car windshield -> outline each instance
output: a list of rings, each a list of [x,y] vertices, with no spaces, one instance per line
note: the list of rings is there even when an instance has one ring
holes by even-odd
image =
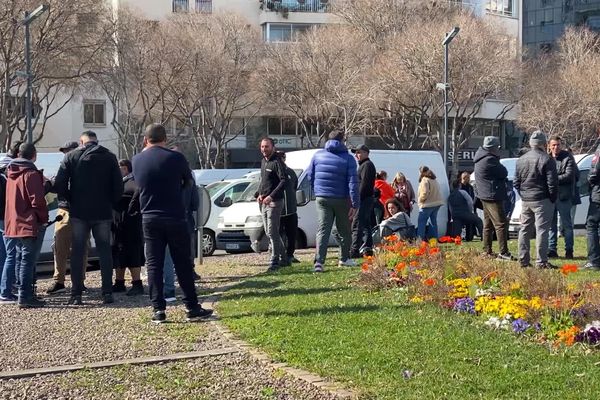
[[[258,190],[259,186],[259,182],[260,181],[256,180],[251,182],[242,194],[237,201],[238,202],[251,202],[256,201],[255,194]]]
[[[206,188],[208,191],[211,198],[221,189],[229,184],[229,182],[226,182],[221,181],[217,182],[214,182],[206,186]]]

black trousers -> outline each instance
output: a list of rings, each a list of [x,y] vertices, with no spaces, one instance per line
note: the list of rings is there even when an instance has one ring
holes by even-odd
[[[146,248],[146,264],[148,272],[149,292],[154,310],[166,310],[166,303],[164,297],[164,265],[166,248],[168,245],[173,262],[177,278],[184,295],[182,299],[188,311],[199,306],[194,281],[194,270],[191,255],[191,241],[189,229],[185,220],[161,219],[143,220],[143,229]]]
[[[296,247],[296,243],[298,227],[298,217],[297,213],[292,214],[281,217],[280,222],[280,228],[283,235],[284,232],[287,239],[287,246],[286,253],[288,258],[292,258],[294,254]]]

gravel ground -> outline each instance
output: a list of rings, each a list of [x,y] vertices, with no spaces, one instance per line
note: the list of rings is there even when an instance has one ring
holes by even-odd
[[[185,310],[180,301],[168,306],[167,313],[170,323],[157,326],[150,323],[151,308],[148,296],[127,297],[123,294],[115,294],[115,304],[105,306],[100,303],[100,271],[89,272],[86,282],[88,289],[84,296],[84,307],[65,306],[68,294],[46,296],[45,291],[52,282],[49,277],[38,280],[38,290],[48,302],[47,308],[34,310],[19,310],[13,305],[1,305],[0,310],[4,320],[0,327],[0,369],[5,371],[127,358],[230,347],[230,343],[210,324],[202,323],[192,324],[184,322]],[[326,399],[333,398],[305,383],[264,368],[242,353],[152,366],[123,367],[7,381],[0,381],[0,399],[21,399],[122,398],[160,399],[164,398],[235,399]],[[203,278],[198,287],[204,295],[248,276],[265,272],[268,259],[268,255],[242,254],[238,255],[218,255],[206,258],[203,266],[198,269]],[[313,250],[298,251],[297,257],[304,261],[312,260]]]
[[[284,373],[266,368],[246,354],[239,353],[229,355],[198,359],[191,361],[145,366],[125,366],[106,369],[81,371],[68,374],[52,375],[18,380],[0,381],[0,399],[118,399],[207,399],[222,400],[281,399],[334,400],[335,396],[321,391],[306,383],[290,377]]]

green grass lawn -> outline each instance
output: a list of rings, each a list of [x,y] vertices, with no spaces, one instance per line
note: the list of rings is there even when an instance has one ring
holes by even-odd
[[[407,303],[405,294],[400,289],[369,293],[353,285],[360,269],[341,269],[329,263],[324,274],[313,275],[311,265],[288,268],[274,274],[254,277],[224,295],[219,305],[219,311],[224,323],[246,340],[265,350],[276,359],[343,382],[357,390],[363,398],[390,399],[479,398],[534,399],[561,398],[572,399],[595,398],[600,390],[600,353],[585,355],[577,349],[555,352],[545,346],[529,342],[508,333],[492,331],[484,327],[473,317],[458,315],[433,305]],[[597,277],[594,273],[575,273],[574,279],[588,279]],[[576,248],[581,255],[586,249],[579,238]]]

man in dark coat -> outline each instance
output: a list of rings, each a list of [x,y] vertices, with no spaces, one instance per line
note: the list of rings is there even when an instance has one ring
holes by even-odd
[[[100,260],[103,304],[114,303],[112,292],[112,274],[113,268],[111,242],[111,228],[113,216],[113,209],[120,201],[123,191],[123,182],[116,156],[106,148],[98,144],[97,135],[91,131],[85,131],[80,138],[81,147],[66,154],[61,164],[55,180],[55,187],[57,194],[68,202],[72,231],[71,274],[72,286],[69,304],[76,305],[82,305],[81,297],[83,289],[83,267],[88,238],[91,230],[93,235]]]
[[[296,193],[298,186],[298,179],[294,170],[285,165],[286,156],[284,152],[278,151],[277,153],[283,163],[284,163],[287,180],[284,198],[285,200],[281,218],[281,229],[285,234],[287,241],[286,258],[282,260],[282,266],[289,266],[293,262],[299,262],[294,256],[296,245],[298,226],[297,204],[296,199]]]
[[[373,241],[371,232],[372,228],[371,224],[371,220],[373,213],[375,199],[374,194],[374,190],[376,175],[376,169],[373,163],[369,158],[370,149],[365,145],[361,145],[351,151],[355,154],[358,161],[358,174],[360,201],[360,205],[357,214],[352,222],[352,235],[351,258],[361,258],[361,249],[364,254],[370,255],[372,253]]]
[[[549,141],[550,156],[556,161],[558,180],[558,197],[549,235],[549,249],[548,256],[552,258],[558,257],[557,249],[558,235],[558,217],[560,217],[561,232],[564,236],[565,242],[565,258],[573,260],[574,234],[573,220],[571,218],[571,209],[574,203],[579,173],[577,165],[573,156],[567,151],[562,149],[562,139],[557,136],[552,136]]]
[[[508,227],[509,221],[504,209],[504,203],[507,196],[506,183],[508,175],[507,169],[500,162],[499,152],[500,142],[498,138],[493,136],[484,137],[483,145],[477,151],[474,159],[475,165],[475,183],[477,196],[481,201],[483,208],[484,217],[483,232],[483,242],[484,252],[491,256],[493,255],[492,244],[494,229],[498,238],[499,250],[498,260],[506,261],[514,260],[508,248]]]

